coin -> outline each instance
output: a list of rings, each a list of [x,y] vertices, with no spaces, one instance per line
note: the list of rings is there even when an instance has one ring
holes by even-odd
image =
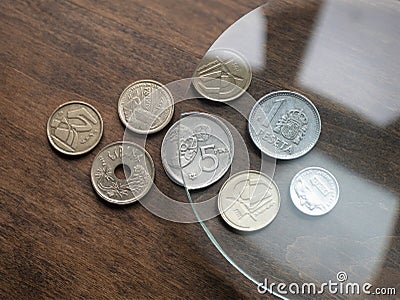
[[[217,181],[224,175],[231,165],[234,153],[234,144],[232,136],[226,125],[218,118],[210,114],[202,113],[189,113],[173,124],[164,137],[161,148],[161,154],[163,166],[167,174],[172,181],[189,189],[198,189],[206,187]]]
[[[154,164],[150,155],[146,150],[132,142],[115,142],[105,147],[98,153],[93,162],[91,170],[91,181],[94,188],[98,195],[108,202],[121,205],[134,202],[145,196],[150,189],[152,185],[154,177]],[[123,166],[127,170],[125,179],[120,179],[116,176],[115,171],[118,166]]]
[[[243,231],[254,231],[263,228],[272,222],[278,213],[280,206],[280,196],[278,188],[274,181],[267,175],[257,171],[251,170],[240,172],[232,176],[225,182],[220,191],[218,197],[218,208],[222,217],[226,223],[235,229]]]
[[[317,216],[323,215],[331,211],[338,202],[339,194],[339,188],[338,183],[334,176],[331,173],[324,169],[319,167],[310,167],[302,170],[295,175],[291,182],[290,189],[290,195],[295,206],[302,212],[308,215]]]
[[[228,49],[217,49],[208,51],[200,62],[193,76],[193,84],[197,91],[203,96],[208,99],[221,102],[233,100],[242,95],[249,86],[252,78],[251,68],[245,57],[239,53]]]
[[[78,101],[71,101],[61,105],[53,112],[48,121],[47,126],[47,135],[50,143],[54,148],[62,153],[70,155],[80,155],[88,152],[94,148],[99,142],[102,136],[103,130],[103,121],[98,111],[92,106],[84,102]]]
[[[249,117],[248,129],[251,137],[256,146],[263,152],[272,157],[285,160],[297,158],[307,153],[314,147],[318,140],[321,129],[321,122],[319,114],[316,108],[311,101],[304,96],[298,93],[290,91],[278,91],[263,96],[253,107]]]
[[[136,133],[143,134],[150,134],[161,130],[169,123],[173,115],[174,109],[174,101],[172,95],[167,87],[156,81],[152,80],[140,80],[129,85],[122,93],[119,98],[118,109],[119,116],[123,124],[130,130]]]

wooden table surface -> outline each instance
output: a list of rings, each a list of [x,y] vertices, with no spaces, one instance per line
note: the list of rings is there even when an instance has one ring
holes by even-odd
[[[0,160],[0,299],[78,298],[93,299],[131,299],[144,298],[167,299],[231,299],[260,297],[255,286],[228,263],[217,250],[198,224],[181,224],[168,221],[154,215],[138,203],[122,208],[113,207],[100,200],[92,188],[89,174],[93,159],[101,148],[114,141],[123,140],[124,129],[117,115],[117,101],[122,90],[133,81],[149,78],[165,83],[191,76],[197,64],[214,41],[226,28],[240,17],[263,3],[257,0],[245,1],[224,0],[188,1],[163,0],[110,1],[76,0],[61,1],[3,0],[0,4]],[[332,125],[336,117],[344,121],[336,127],[329,127],[321,137],[322,149],[368,178],[399,194],[399,121],[384,130],[367,127],[372,132],[372,136],[361,136],[371,148],[374,155],[384,161],[385,157],[391,162],[379,167],[368,165],[365,157],[358,157],[352,140],[343,138],[349,156],[339,155],[334,145],[349,126],[364,126],[362,121],[349,112],[327,106],[321,113]],[[72,158],[61,155],[52,149],[46,137],[46,123],[53,110],[59,105],[69,100],[82,100],[94,105],[101,113],[104,123],[104,134],[98,146],[87,155]],[[182,195],[182,189],[170,182],[163,172],[159,152],[160,144],[166,129],[148,140],[147,147],[155,162],[157,173],[156,184],[165,186],[170,195]],[[274,74],[266,84],[270,90],[278,88],[291,88],[293,77],[285,58],[277,54],[270,63]],[[398,220],[391,244],[394,250],[388,253],[387,275],[399,279],[399,224]],[[315,17],[313,10],[299,11],[298,15],[303,13],[306,21]],[[377,154],[373,149],[375,142],[383,149],[395,149]],[[256,77],[254,87],[263,85],[262,79]],[[330,119],[332,111],[339,112]],[[195,102],[187,107],[195,108]],[[297,56],[296,50],[289,55]]]

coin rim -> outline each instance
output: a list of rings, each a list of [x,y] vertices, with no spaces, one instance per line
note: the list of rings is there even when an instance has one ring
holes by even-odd
[[[58,151],[62,153],[67,155],[76,156],[88,153],[96,147],[100,141],[102,137],[103,133],[103,121],[101,116],[98,110],[90,104],[87,103],[82,101],[69,101],[60,105],[53,111],[48,120],[46,130],[48,139],[52,147]],[[55,144],[51,137],[50,130],[50,121],[58,110],[63,107],[72,104],[78,104],[82,105],[87,106],[93,110],[97,115],[100,121],[100,130],[97,141],[90,147],[87,149],[77,152],[68,152],[62,149]]]
[[[237,173],[229,177],[222,186],[218,194],[218,209],[220,213],[221,216],[228,225],[235,229],[240,231],[251,232],[260,230],[264,228],[273,222],[276,218],[279,212],[281,204],[281,199],[280,192],[278,186],[274,180],[271,177],[264,173],[256,170],[245,170]],[[226,185],[235,177],[241,176],[243,174],[249,174],[251,173],[256,174],[262,176],[263,176],[269,180],[275,187],[277,191],[278,197],[278,207],[276,212],[274,216],[268,222],[264,224],[260,227],[258,227],[255,229],[249,228],[251,229],[242,229],[244,228],[238,226],[229,220],[225,215],[225,211],[222,211],[221,206],[222,199],[221,198],[221,194]]]
[[[286,90],[278,90],[280,91],[275,91],[267,94],[261,97],[254,105],[249,115],[248,127],[248,131],[251,138],[253,142],[257,147],[261,151],[270,157],[282,160],[289,160],[298,158],[305,155],[313,149],[317,143],[319,139],[321,132],[321,120],[319,112],[314,104],[305,96],[297,92]],[[318,123],[317,126],[317,131],[315,135],[315,141],[307,147],[293,155],[281,155],[276,151],[273,153],[267,149],[263,149],[256,141],[253,133],[254,129],[251,128],[251,124],[252,116],[257,106],[262,105],[259,103],[271,100],[274,97],[278,96],[278,94],[284,94],[282,93],[293,95],[296,99],[303,100],[310,105],[316,117]]]
[[[164,136],[163,140],[161,144],[160,154],[162,163],[164,170],[167,175],[172,181],[180,186],[187,188],[189,190],[196,190],[200,189],[205,188],[217,182],[224,176],[231,166],[233,161],[234,153],[234,148],[235,146],[233,137],[227,125],[223,121],[219,120],[219,117],[212,114],[207,113],[203,112],[197,112],[191,111],[193,112],[187,112],[183,114],[183,118],[178,119],[168,130]],[[231,141],[231,156],[230,163],[227,168],[223,173],[221,177],[216,180],[212,181],[206,185],[202,185],[198,187],[193,188],[193,187],[188,188],[184,182],[178,182],[178,180],[174,178],[174,173],[171,171],[169,171],[170,168],[166,159],[162,156],[163,151],[162,151],[165,140],[168,134],[176,123],[177,123],[184,118],[193,115],[198,115],[198,114],[207,116],[215,119],[222,124],[222,129],[226,132],[228,137]]]
[[[171,120],[173,116],[174,112],[174,99],[171,92],[169,90],[166,86],[159,82],[154,80],[149,79],[145,79],[143,80],[139,80],[134,82],[130,84],[124,89],[120,95],[118,102],[118,114],[121,121],[124,125],[127,128],[131,131],[140,134],[151,134],[159,131],[166,127]],[[170,113],[165,121],[159,126],[153,129],[149,130],[142,130],[132,127],[125,119],[121,106],[122,97],[128,89],[129,89],[133,86],[141,83],[152,83],[157,85],[166,92],[169,96],[171,100],[171,107]]]
[[[293,177],[290,183],[290,196],[293,204],[298,210],[307,215],[315,217],[322,216],[328,213],[333,210],[333,209],[337,204],[339,199],[340,191],[339,185],[336,178],[332,173],[325,169],[321,167],[311,166],[313,167],[308,167],[301,170],[296,173]],[[318,170],[322,171],[326,173],[332,178],[337,189],[337,193],[335,197],[335,204],[327,211],[323,213],[319,214],[310,214],[304,211],[299,207],[298,207],[293,198],[295,198],[293,196],[295,192],[293,187],[294,183],[294,180],[298,178],[303,172],[307,171],[309,170]]]
[[[149,192],[151,188],[154,183],[155,172],[155,168],[153,160],[151,156],[146,149],[135,143],[126,141],[117,141],[107,145],[100,150],[93,160],[90,173],[91,181],[92,185],[98,196],[99,196],[104,200],[110,203],[119,205],[123,205],[130,204],[136,202],[145,196]],[[123,201],[112,199],[108,197],[103,195],[99,190],[97,186],[94,181],[94,172],[93,167],[96,160],[106,149],[117,144],[123,145],[124,144],[129,144],[134,146],[138,148],[143,151],[149,160],[151,169],[151,174],[149,174],[151,178],[151,184],[148,185],[142,194],[138,197],[128,199]],[[121,163],[123,164],[123,160]]]
[[[245,56],[239,52],[238,51],[226,48],[216,48],[208,51],[207,52],[200,61],[196,68],[194,73],[193,76],[194,77],[192,81],[193,85],[198,93],[202,96],[209,100],[217,102],[228,102],[236,99],[243,95],[243,94],[249,87],[252,80],[252,70],[251,66]],[[240,93],[237,94],[229,98],[223,99],[222,100],[217,98],[209,97],[205,92],[204,94],[198,86],[198,80],[195,79],[200,77],[196,76],[198,72],[198,68],[202,62],[205,57],[211,52],[212,52],[216,51],[225,51],[233,53],[243,60],[248,69],[249,73],[250,74],[247,82],[244,87],[245,88],[239,88],[241,89]]]

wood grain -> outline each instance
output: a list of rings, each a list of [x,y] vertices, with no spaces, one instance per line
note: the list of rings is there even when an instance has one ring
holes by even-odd
[[[0,181],[0,299],[241,299],[268,298],[257,293],[256,287],[225,260],[207,237],[199,224],[182,224],[170,222],[153,215],[138,203],[120,208],[108,205],[98,197],[92,188],[89,174],[92,161],[100,148],[123,138],[124,129],[118,117],[116,105],[121,91],[132,81],[149,78],[165,83],[191,76],[198,62],[213,42],[226,28],[240,17],[263,3],[258,0],[236,2],[232,0],[182,1],[166,0],[110,1],[76,0],[63,1],[5,0],[0,2]],[[326,102],[324,97],[307,92],[316,102],[325,125],[318,148],[351,170],[399,195],[399,139],[400,125],[399,120],[384,130],[370,124],[350,111]],[[284,1],[282,14],[293,23],[277,22],[283,15],[271,15],[270,39],[269,80],[265,81],[265,74],[256,74],[250,88],[256,98],[270,91],[278,89],[297,89],[295,78],[301,63],[297,59],[305,48],[320,5],[319,1],[312,1],[300,8],[289,18],[284,7],[296,1]],[[98,146],[89,154],[74,159],[55,152],[47,142],[46,123],[51,113],[58,105],[71,100],[85,101],[95,106],[101,113],[104,123],[104,135]],[[376,283],[399,279],[399,245],[400,223],[398,218]],[[167,128],[149,138],[146,147],[154,159],[156,170],[163,170],[160,157],[160,144]],[[170,196],[185,199],[184,191],[169,180],[163,172],[158,172],[154,181]],[[276,278],[291,279],[291,270],[273,262],[268,266]],[[177,120],[181,111],[206,109],[200,101],[195,100],[177,108],[173,121]],[[286,29],[286,38],[300,47],[277,48]],[[247,126],[232,116],[227,118],[244,133]],[[213,110],[222,115],[225,108],[214,105]],[[289,179],[283,176],[281,184]],[[255,157],[259,151],[252,149]],[[360,152],[359,147],[369,148]]]

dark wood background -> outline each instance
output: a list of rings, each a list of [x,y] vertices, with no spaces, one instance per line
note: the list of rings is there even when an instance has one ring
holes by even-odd
[[[122,90],[133,81],[149,78],[165,83],[191,76],[198,62],[217,37],[232,23],[264,2],[256,0],[246,1],[183,1],[167,0],[145,1],[96,1],[92,0],[42,1],[2,0],[0,4],[0,180],[0,298],[8,299],[47,298],[133,299],[140,298],[173,299],[231,299],[260,297],[255,286],[231,266],[217,251],[198,224],[182,224],[170,222],[153,215],[138,203],[122,208],[116,208],[99,199],[92,188],[89,174],[92,161],[99,149],[114,141],[122,140],[124,130],[117,115],[117,101]],[[70,158],[59,154],[50,147],[46,134],[46,120],[57,106],[69,100],[82,100],[94,105],[100,112],[104,121],[104,135],[99,145],[90,153],[82,157]],[[362,122],[349,112],[326,106],[322,111],[324,118],[333,114],[343,121],[339,127],[327,127],[321,142],[322,149],[372,179],[399,194],[399,121],[383,132],[370,128],[373,137],[362,137],[372,150],[376,141],[384,148],[396,147],[394,153],[389,151],[375,156],[381,159],[387,154],[391,162],[379,167],[368,165],[366,157],[358,157],[351,148],[348,156],[338,154],[335,144],[349,126],[363,126]],[[272,55],[270,81],[266,83],[256,77],[252,84],[257,98],[269,90],[291,87],[297,66],[298,47],[289,48],[288,56]],[[147,146],[154,159],[157,171],[156,184],[163,185],[170,195],[182,195],[182,189],[170,182],[163,172],[159,154],[160,143],[164,134],[165,129],[150,139]],[[297,11],[298,32],[287,32],[289,38],[307,40],[308,31],[316,15],[318,3]],[[395,239],[388,260],[392,262],[390,270],[399,268],[399,239]],[[286,29],[284,24],[275,29],[277,33]],[[271,266],[271,270],[279,273],[279,267]],[[352,146],[352,140],[341,139]],[[196,103],[191,103],[188,108],[196,108]],[[280,42],[271,34],[272,42]],[[397,271],[388,275],[400,276]],[[178,119],[179,109],[173,120]]]

